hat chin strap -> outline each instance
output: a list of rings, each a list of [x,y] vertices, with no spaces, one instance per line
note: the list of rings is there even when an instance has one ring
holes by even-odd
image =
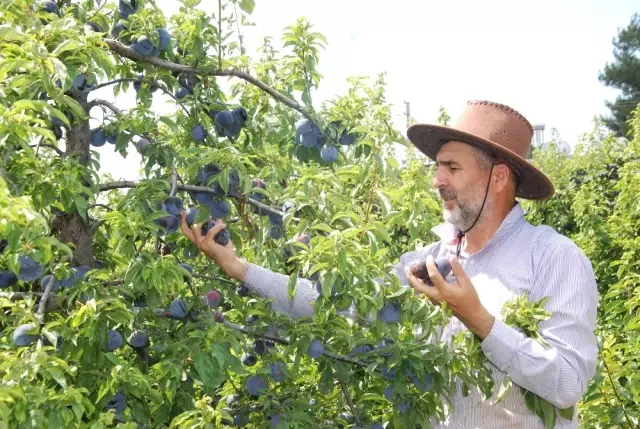
[[[466,234],[469,231],[473,228],[479,219],[481,215],[488,195],[488,191],[490,183],[492,173],[494,165],[492,161],[491,168],[489,178],[485,192],[485,194],[481,208],[475,220],[471,226],[465,231],[459,230],[457,234],[458,241],[457,246],[456,253],[456,257],[459,257],[461,251],[462,239]]]

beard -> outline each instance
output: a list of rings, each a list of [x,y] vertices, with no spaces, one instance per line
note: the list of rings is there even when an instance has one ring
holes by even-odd
[[[476,222],[475,226],[479,225],[490,210],[491,204],[491,196],[488,195],[483,209],[484,189],[478,189],[473,190],[466,195],[460,197],[454,190],[448,189],[444,189],[440,190],[440,194],[445,203],[444,210],[444,220],[449,223],[453,224],[456,228],[462,231],[466,231]],[[449,210],[446,206],[446,201],[454,200],[454,207]],[[483,212],[477,222],[475,221],[482,209]]]

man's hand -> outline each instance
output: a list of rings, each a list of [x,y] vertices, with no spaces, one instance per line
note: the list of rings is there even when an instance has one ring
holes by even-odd
[[[239,259],[235,253],[235,249],[230,241],[225,247],[213,241],[216,234],[226,228],[226,226],[221,219],[214,219],[215,226],[210,229],[204,237],[201,231],[202,225],[194,224],[189,228],[186,218],[186,211],[181,211],[181,230],[186,237],[201,251],[207,256],[229,276],[239,281],[244,281],[248,265]]]
[[[426,295],[436,305],[445,302],[459,320],[466,325],[468,329],[482,340],[489,334],[495,319],[481,303],[476,290],[455,256],[451,261],[452,269],[457,281],[453,283],[447,282],[437,270],[432,256],[428,255],[426,265],[429,276],[435,286],[429,286],[412,274],[410,267],[406,267],[405,272],[410,285],[417,291]]]

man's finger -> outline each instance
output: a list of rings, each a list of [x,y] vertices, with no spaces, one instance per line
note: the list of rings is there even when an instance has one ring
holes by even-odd
[[[430,280],[432,281],[436,289],[442,292],[446,288],[448,284],[442,276],[438,270],[435,264],[433,256],[430,253],[427,257],[426,265]]]
[[[199,248],[204,238],[202,235],[201,229],[201,225],[200,224],[196,224],[194,223],[191,228],[193,236],[194,236],[194,242]]]
[[[439,291],[433,287],[425,284],[422,280],[415,277],[412,272],[410,267],[406,267],[405,272],[410,285],[414,290],[427,296],[432,302],[437,303],[439,299]]]
[[[214,222],[215,224],[207,233],[205,238],[207,241],[214,240],[215,235],[222,230],[226,228],[226,226],[222,221],[221,219],[216,219]]]
[[[191,242],[195,244],[195,240],[193,234],[193,232],[189,227],[187,223],[186,216],[186,211],[182,209],[181,214],[181,230],[183,233]]]
[[[451,262],[452,270],[458,284],[462,286],[469,284],[470,282],[462,266],[455,255],[450,261]]]

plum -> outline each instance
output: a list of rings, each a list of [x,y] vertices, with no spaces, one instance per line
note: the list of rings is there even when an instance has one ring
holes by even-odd
[[[174,216],[179,216],[183,208],[183,204],[182,200],[178,197],[174,196],[170,196],[163,201],[166,206],[166,211],[170,214]]]
[[[9,287],[17,283],[18,279],[14,273],[10,271],[3,271],[1,272],[0,273],[0,288],[4,288]]]
[[[145,56],[150,56],[152,53],[155,47],[150,39],[145,35],[141,35],[132,46],[132,48],[137,54]]]
[[[322,356],[324,351],[324,346],[319,340],[315,339],[313,339],[308,349],[308,355],[311,357],[316,359],[321,357]]]
[[[87,83],[87,75],[84,73],[80,73],[82,74],[77,75],[73,82],[73,88],[78,91],[85,91]]]
[[[18,258],[20,269],[18,275],[17,274],[18,279],[27,282],[35,280],[41,276],[43,272],[43,268],[35,261],[29,256],[22,255]]]
[[[214,314],[214,320],[219,323],[224,323],[225,319],[224,314],[220,311],[216,311]]]
[[[149,346],[149,339],[147,335],[144,331],[137,331],[130,337],[129,342],[129,343],[133,348],[138,349],[143,349]]]
[[[127,402],[126,397],[123,392],[119,391],[115,395],[110,398],[105,405],[104,409],[108,411],[109,410],[114,410],[118,414],[123,413],[127,406]]]
[[[281,361],[277,361],[279,362],[272,363],[271,366],[271,373],[272,377],[275,382],[280,382],[284,381],[285,377],[286,377],[285,372],[286,365]]]
[[[338,157],[338,151],[336,147],[332,146],[326,146],[328,147],[323,147],[321,151],[321,157],[325,162],[332,163],[336,161]]]
[[[145,138],[141,138],[135,143],[134,144],[139,152],[143,155],[147,152],[151,145],[150,141]]]
[[[378,314],[380,320],[386,323],[398,323],[401,318],[401,307],[399,303],[389,303],[381,308]]]
[[[99,129],[94,130],[91,135],[91,145],[95,147],[100,147],[104,145],[106,143],[107,139],[103,129],[101,128],[97,128]]]
[[[208,134],[207,130],[201,125],[197,125],[192,128],[191,133],[192,139],[196,141],[204,141],[206,138]]]
[[[426,265],[426,259],[421,259],[411,265],[411,271],[414,276],[424,281],[428,286],[435,286],[429,276]],[[443,277],[447,277],[451,271],[451,262],[446,258],[442,257],[440,258],[436,258],[434,262],[439,272]]]
[[[257,359],[255,355],[253,355],[245,353],[241,358],[241,360],[242,364],[249,367],[253,366],[257,363]]]
[[[169,312],[171,316],[178,319],[182,319],[186,316],[187,312],[187,306],[184,300],[175,298],[170,305]]]
[[[114,330],[109,330],[107,333],[107,351],[112,352],[119,348],[123,345],[123,341],[122,337],[119,332],[118,332]]]
[[[24,324],[17,327],[13,334],[13,339],[15,344],[20,347],[27,346],[37,341],[39,337],[38,335],[34,335],[29,333],[36,329],[35,324],[31,323],[27,323],[29,324]]]
[[[235,123],[233,115],[231,111],[225,111],[227,110],[220,112],[216,115],[216,119],[215,120],[217,125],[223,128],[225,128],[229,127]]]
[[[251,396],[258,397],[267,390],[268,382],[263,376],[259,375],[253,375],[247,379],[247,383],[246,384],[247,390]]]
[[[59,11],[56,2],[52,1],[44,1],[41,7],[41,10],[46,12],[51,13],[58,15]]]
[[[164,51],[168,49],[171,41],[171,37],[168,31],[164,28],[161,28],[157,30],[159,38],[159,41],[158,48],[160,51]]]
[[[135,13],[137,8],[136,7],[136,0],[131,0],[131,2],[129,2],[125,0],[119,0],[119,7],[120,17],[124,19],[127,19],[130,15]]]
[[[248,117],[248,113],[244,107],[239,107],[235,109],[233,109],[232,114],[234,121],[235,124],[242,125],[245,123]]]
[[[175,92],[174,96],[178,99],[182,99],[189,95],[190,93],[189,89],[188,89],[183,86],[182,86]]]
[[[340,137],[339,139],[339,143],[343,145],[351,145],[355,143],[356,137],[355,135],[351,134],[347,134],[343,133]]]
[[[283,237],[284,235],[284,230],[282,226],[276,225],[272,225],[269,231],[269,235],[272,239],[277,240]]]
[[[215,308],[219,306],[222,298],[220,292],[216,290],[210,290],[206,295],[205,299],[205,303],[211,308]]]
[[[123,30],[127,30],[126,22],[122,20],[118,20],[114,25],[111,31],[111,35],[114,39],[118,39],[118,38],[120,34]]]
[[[248,288],[245,284],[240,284],[236,289],[236,294],[241,297],[245,297],[249,295],[250,292]]]
[[[189,264],[183,263],[179,263],[178,265],[184,269],[190,274],[193,274],[193,269]],[[189,276],[184,275],[185,279],[187,279]]]
[[[214,241],[218,244],[225,246],[229,243],[230,239],[229,231],[225,228],[217,233],[214,237]],[[210,229],[215,226],[215,222],[212,220],[207,221],[202,227],[202,235],[205,236]]]
[[[191,226],[195,221],[197,213],[197,208],[190,208],[186,210],[186,220],[188,225]]]
[[[214,200],[212,204],[209,205],[210,211],[211,216],[215,219],[227,217],[231,210],[231,206],[229,202],[225,200],[219,199],[221,200]]]

